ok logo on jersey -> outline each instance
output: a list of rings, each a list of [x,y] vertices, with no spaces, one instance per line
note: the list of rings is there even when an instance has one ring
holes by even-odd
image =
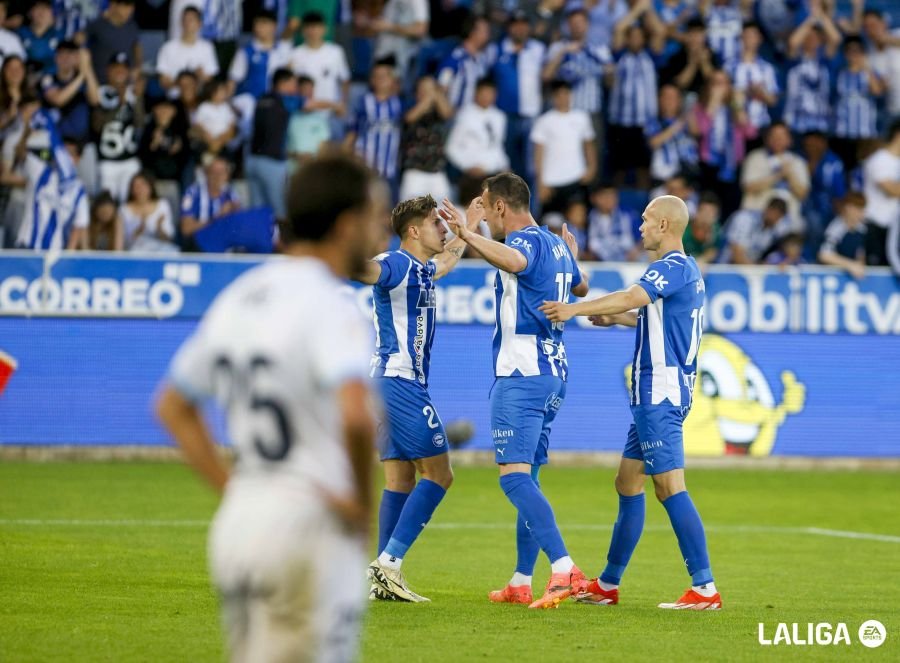
[[[665,286],[669,283],[657,270],[648,270],[642,278],[642,279],[651,283],[658,291],[662,291]]]

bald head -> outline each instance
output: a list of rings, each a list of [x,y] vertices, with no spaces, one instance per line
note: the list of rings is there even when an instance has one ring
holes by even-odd
[[[665,195],[653,199],[646,208],[642,216],[643,222],[640,228],[644,246],[647,250],[655,251],[665,247],[677,248],[680,244],[689,220],[689,213],[685,202],[680,198],[670,195]]]

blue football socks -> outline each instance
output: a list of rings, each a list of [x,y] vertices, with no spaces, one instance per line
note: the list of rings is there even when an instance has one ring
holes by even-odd
[[[687,491],[683,491],[669,497],[662,503],[668,514],[679,544],[682,556],[686,563],[688,572],[692,576],[692,586],[701,586],[713,581],[707,549],[705,534],[701,519]]]
[[[525,576],[532,576],[537,559],[540,551],[540,547],[532,534],[526,521],[520,512],[517,517],[516,539],[517,549],[517,562],[515,571]],[[531,478],[539,490],[540,486],[538,479],[539,465],[532,466]]]
[[[614,585],[619,585],[627,565],[640,539],[645,519],[645,493],[632,496],[619,495],[619,509],[617,519],[614,526],[607,558],[607,564],[599,579],[603,582]]]
[[[520,518],[524,518],[532,535],[540,547],[547,555],[551,563],[568,555],[554,516],[551,506],[539,489],[529,473],[515,472],[500,477],[500,484],[511,503],[517,508]]]
[[[445,489],[438,484],[427,479],[421,479],[411,493],[403,508],[393,532],[383,552],[393,557],[403,558],[422,530],[430,520],[434,512],[446,493]]]
[[[410,494],[384,489],[379,509],[379,530],[378,553],[383,552],[394,531],[404,506]]]

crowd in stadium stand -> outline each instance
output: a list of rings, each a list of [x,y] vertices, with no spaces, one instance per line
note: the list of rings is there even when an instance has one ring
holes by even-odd
[[[0,0],[0,125],[3,247],[167,251],[211,249],[197,240],[223,219],[244,215],[244,222],[284,218],[284,186],[293,166],[328,148],[355,151],[383,176],[396,199],[428,194],[465,205],[479,193],[483,177],[512,168],[532,184],[535,218],[555,231],[565,222],[580,242],[582,257],[606,261],[644,260],[637,229],[643,207],[651,196],[667,192],[685,198],[694,219],[685,236],[686,250],[704,263],[794,265],[815,261],[835,265],[860,278],[868,265],[900,264],[900,33],[900,12],[886,0],[865,6],[865,0],[576,0],[146,0],[135,14],[135,0]],[[161,45],[147,37],[166,31]]]

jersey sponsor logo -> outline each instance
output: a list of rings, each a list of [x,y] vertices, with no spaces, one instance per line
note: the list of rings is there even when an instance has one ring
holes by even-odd
[[[662,291],[669,282],[656,270],[650,270],[643,276],[643,280],[647,281],[653,285],[658,291]]]
[[[533,249],[531,243],[521,237],[516,237],[511,241],[510,246],[515,247],[521,247],[530,253]]]
[[[514,437],[515,433],[514,429],[492,429],[491,433],[492,437],[495,441]]]

